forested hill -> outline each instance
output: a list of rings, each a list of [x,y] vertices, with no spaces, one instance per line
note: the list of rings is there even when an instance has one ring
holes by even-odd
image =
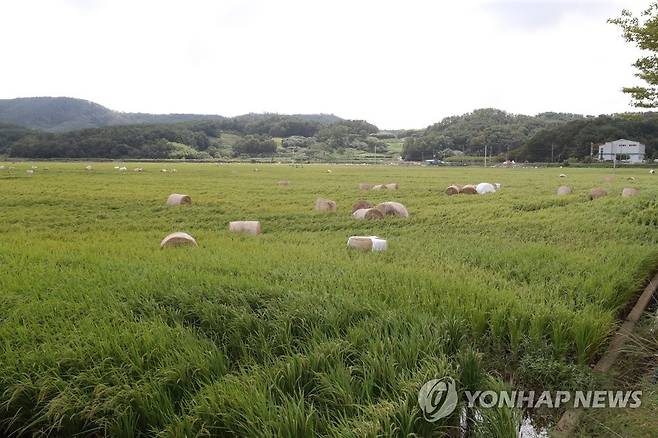
[[[406,139],[403,155],[407,160],[418,160],[425,158],[448,156],[458,152],[468,155],[483,155],[485,144],[488,149],[488,155],[494,156],[518,149],[525,145],[535,134],[546,128],[561,126],[570,121],[582,119],[582,115],[548,112],[533,116],[512,114],[498,109],[487,108],[478,110],[458,116],[447,117],[417,134]]]
[[[592,147],[606,142],[624,138],[642,142],[646,145],[646,157],[650,159],[658,157],[658,113],[652,112],[627,113],[584,118],[542,130],[528,140],[526,144],[518,150],[516,156],[521,159],[532,161],[550,161],[552,154],[555,162],[571,158],[581,160],[589,158]],[[596,155],[597,148],[593,151]]]
[[[14,125],[51,132],[61,132],[92,128],[122,125],[149,124],[169,124],[183,122],[207,120],[223,120],[227,118],[219,115],[193,114],[159,114],[137,113],[124,113],[112,110],[96,103],[80,99],[65,97],[28,97],[30,98],[0,99],[0,123]],[[338,122],[342,119],[334,115],[320,114],[301,115],[293,116],[298,119],[315,122],[324,125]],[[248,114],[238,117],[241,122],[254,121],[271,116],[267,114]]]

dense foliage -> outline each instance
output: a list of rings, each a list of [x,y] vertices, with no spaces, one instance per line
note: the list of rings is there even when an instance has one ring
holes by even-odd
[[[622,30],[624,38],[629,42],[633,43],[640,49],[644,51],[644,56],[640,57],[633,65],[637,70],[636,76],[642,80],[646,85],[640,86],[627,87],[622,90],[631,95],[635,106],[649,108],[658,107],[658,2],[654,2],[638,17],[628,10],[623,11],[621,17],[608,21],[619,26]]]
[[[282,138],[282,146],[286,148],[307,150],[307,157],[318,156],[317,152],[328,152],[350,148],[365,151],[386,152],[386,143],[369,135],[378,131],[377,127],[364,121],[341,120],[325,126],[334,116],[295,116],[272,114],[251,114],[232,118],[168,124],[114,126],[56,133],[29,130],[12,125],[0,125],[0,154],[16,157],[39,158],[206,158],[214,156],[254,156],[271,155],[277,152],[277,145],[273,137]],[[237,141],[230,143],[222,141],[222,133],[230,133],[238,137]]]
[[[480,109],[463,115],[448,117],[429,127],[419,134],[407,138],[404,145],[403,153],[404,159],[411,160],[431,159],[435,157],[440,158],[450,151],[456,151],[468,155],[484,155],[484,149],[486,144],[488,156],[506,153],[522,146],[535,134],[545,128],[562,124],[583,117],[574,114],[552,113],[543,113],[536,116],[517,115],[496,109]]]

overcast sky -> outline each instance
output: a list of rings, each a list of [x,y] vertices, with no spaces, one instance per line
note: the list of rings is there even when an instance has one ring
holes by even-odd
[[[0,69],[0,98],[35,96],[68,96],[88,99],[119,111],[163,113],[178,112],[235,115],[250,112],[307,113],[333,113],[345,118],[366,119],[383,128],[421,128],[448,116],[492,106],[516,113],[534,114],[547,111],[599,114],[633,110],[620,88],[636,83],[631,65],[639,53],[622,39],[618,28],[605,22],[625,8],[640,12],[650,0],[463,0],[457,1],[403,0],[186,0],[1,0],[0,5],[0,41],[2,65]]]

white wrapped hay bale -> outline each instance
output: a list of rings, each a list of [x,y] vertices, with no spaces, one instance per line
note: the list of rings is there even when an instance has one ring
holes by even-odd
[[[335,212],[337,207],[337,205],[335,201],[330,200],[326,199],[318,198],[316,201],[315,205],[315,209],[316,211],[327,212]]]
[[[161,241],[160,246],[162,248],[168,247],[187,246],[198,246],[196,240],[190,235],[184,232],[175,232],[168,235]]]
[[[568,195],[572,193],[572,188],[569,186],[560,186],[557,190],[557,195],[559,196],[563,196]]]
[[[393,202],[389,201],[390,202],[384,202],[379,204],[375,207],[379,210],[386,216],[393,215],[391,216],[406,217],[410,216],[406,208],[403,204],[397,202]]]
[[[172,194],[167,198],[166,205],[170,206],[179,205],[190,205],[192,204],[191,197],[187,195],[183,194]]]
[[[486,183],[482,182],[484,183],[479,183],[476,187],[476,192],[481,195],[491,193],[495,193],[496,189],[493,184],[489,183]]]
[[[627,187],[622,190],[622,197],[631,197],[636,196],[639,194],[639,190],[635,188],[633,188]]]
[[[386,240],[375,236],[350,236],[346,245],[350,248],[365,251],[385,251],[389,248]]]
[[[252,235],[256,235],[261,234],[261,225],[259,221],[233,221],[229,223],[229,231],[236,233],[243,233]]]

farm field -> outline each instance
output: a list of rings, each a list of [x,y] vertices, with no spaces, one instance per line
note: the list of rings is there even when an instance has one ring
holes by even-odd
[[[460,425],[459,412],[431,424],[424,420],[417,404],[418,391],[426,380],[450,375],[464,388],[503,385],[548,389],[580,389],[592,380],[588,365],[601,353],[623,310],[654,271],[658,260],[658,177],[643,169],[502,169],[388,166],[201,164],[127,164],[128,172],[117,172],[114,163],[18,163],[14,171],[0,170],[0,435],[220,436],[436,436],[453,431]],[[411,217],[369,221],[353,221],[350,206],[358,200],[403,202]],[[377,235],[389,240],[388,252],[364,253],[345,249],[349,235]],[[447,196],[443,192],[450,183],[500,182],[503,188],[495,194]],[[174,231],[189,232],[200,247],[160,250],[160,239]],[[230,235],[226,226],[230,220],[261,220],[264,233],[259,236]],[[487,437],[499,422],[516,422],[519,416],[501,414],[495,418],[484,417],[474,433]],[[191,195],[192,207],[166,207],[164,201],[171,192]],[[338,213],[323,214],[312,211],[316,197],[336,200]],[[356,187],[358,183],[400,183],[397,191],[362,191]],[[609,189],[611,195],[590,202],[588,189],[598,186]],[[573,186],[575,194],[558,198],[554,191],[563,183]],[[638,197],[621,198],[622,187],[639,187]]]

